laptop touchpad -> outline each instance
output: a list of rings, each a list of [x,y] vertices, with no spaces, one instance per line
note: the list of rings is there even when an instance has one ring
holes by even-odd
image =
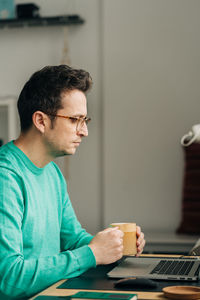
[[[153,263],[151,259],[135,258],[127,258],[123,261],[108,274],[111,277],[121,277],[140,276],[144,276],[144,275],[149,273],[152,269],[152,267]]]
[[[148,273],[151,268],[152,270],[152,263],[151,261],[138,258],[134,259],[128,258],[122,264],[122,268],[125,269],[132,274],[142,275]]]

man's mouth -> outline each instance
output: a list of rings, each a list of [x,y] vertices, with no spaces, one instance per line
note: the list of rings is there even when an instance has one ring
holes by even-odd
[[[75,145],[79,145],[81,142],[82,141],[78,141],[74,142]]]

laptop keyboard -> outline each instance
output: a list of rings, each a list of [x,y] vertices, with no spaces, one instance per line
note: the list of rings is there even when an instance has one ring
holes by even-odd
[[[193,266],[194,262],[189,261],[171,260],[161,260],[157,266],[152,270],[151,274],[161,274],[178,275],[188,275]]]

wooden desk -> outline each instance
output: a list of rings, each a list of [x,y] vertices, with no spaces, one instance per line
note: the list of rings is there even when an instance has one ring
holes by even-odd
[[[70,289],[55,289],[64,282],[67,280],[62,280],[51,286],[37,295],[37,296],[41,295],[56,296],[68,296],[74,294],[79,291],[91,291],[89,290]],[[129,292],[123,291],[113,291],[113,290],[110,292],[114,293],[135,293],[138,295],[138,299],[143,300],[164,300],[168,299],[164,297],[163,294],[164,293],[148,292],[141,292],[135,291],[137,292],[131,291],[127,291]],[[98,292],[102,291],[105,292],[109,292],[108,290],[95,290]],[[35,299],[36,297],[35,295],[34,297],[30,299]]]
[[[58,296],[68,296],[74,294],[79,291],[95,291],[99,292],[101,291],[105,292],[120,293],[135,293],[138,295],[138,299],[141,300],[165,300],[167,299],[162,292],[150,292],[130,291],[124,291],[116,290],[118,291],[100,290],[95,290],[75,289],[57,289],[57,287],[66,281],[66,279],[58,282],[51,286],[32,298],[30,299],[35,299],[37,295],[38,297],[39,295]],[[164,255],[159,254],[154,256],[164,257],[162,256],[171,258],[170,257],[175,256],[180,257],[180,255]],[[153,255],[144,254],[142,256],[147,257]]]

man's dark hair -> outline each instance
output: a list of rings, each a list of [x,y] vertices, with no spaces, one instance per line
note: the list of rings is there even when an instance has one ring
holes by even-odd
[[[92,84],[92,80],[89,73],[81,69],[74,69],[66,65],[60,65],[58,66],[47,66],[40,70],[34,73],[26,83],[23,88],[19,96],[17,105],[20,119],[21,129],[22,132],[26,132],[32,125],[32,116],[34,112],[38,110],[50,115],[56,115],[58,109],[62,108],[62,94],[65,92],[69,92],[76,89],[81,91],[85,93],[89,90]],[[52,122],[55,117],[51,116]]]

